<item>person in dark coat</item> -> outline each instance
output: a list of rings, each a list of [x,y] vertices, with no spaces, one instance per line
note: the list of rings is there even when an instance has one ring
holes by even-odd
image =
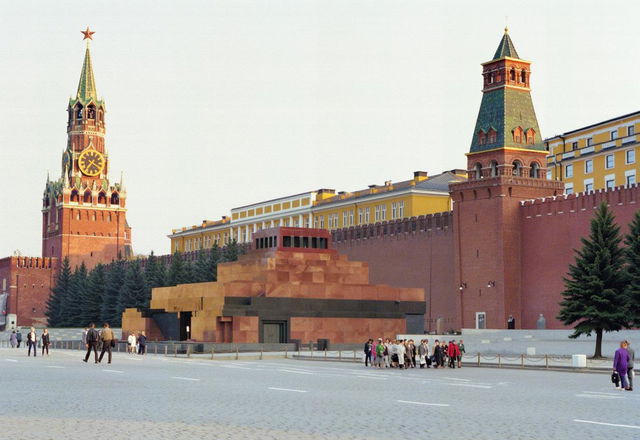
[[[632,391],[633,389],[634,363],[634,361],[635,355],[634,351],[631,347],[629,341],[625,341],[627,344],[627,351],[629,356],[627,368],[627,373],[629,386],[629,390]]]
[[[139,334],[138,339],[138,346],[139,344],[138,353],[140,355],[144,355],[146,352],[146,342],[147,338],[144,331]]]
[[[96,365],[98,362],[98,357],[97,348],[99,337],[99,333],[95,328],[95,324],[91,323],[86,335],[86,343],[87,351],[84,359],[82,360],[86,363],[87,362],[91,352],[93,349]]]
[[[44,329],[42,335],[41,334],[42,355],[43,356],[45,355],[45,351],[46,351],[46,355],[49,356],[50,336],[48,332],[48,329]]]
[[[369,366],[369,363],[371,363],[372,357],[373,341],[374,340],[370,339],[365,343],[364,347],[365,359],[365,366]]]
[[[28,355],[29,357],[32,349],[33,349],[33,353],[35,358],[37,355],[37,337],[36,332],[34,327],[31,327],[31,329],[27,336],[28,351]]]
[[[515,318],[511,315],[510,314],[507,320],[507,328],[511,330],[515,329],[516,322]]]
[[[20,347],[22,340],[22,335],[19,329],[16,334],[17,346],[17,348],[21,348]]]

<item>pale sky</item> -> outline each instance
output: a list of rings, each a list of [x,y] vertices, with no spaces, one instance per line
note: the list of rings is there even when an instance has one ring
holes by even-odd
[[[637,23],[640,3],[624,1],[440,1],[418,0],[110,1],[0,1],[0,205],[2,209],[0,259],[18,249],[25,255],[41,256],[41,200],[48,169],[56,179],[60,176],[61,154],[66,144],[66,103],[76,90],[84,53],[81,31],[88,25],[96,32],[91,50],[98,93],[106,100],[107,144],[112,182],[123,172],[128,193],[128,213],[135,253],[168,253],[171,229],[225,216],[233,207],[320,188],[351,191],[388,180],[407,180],[416,169],[435,173],[464,166],[481,98],[481,63],[490,60],[499,42],[508,16],[509,31],[520,57],[532,61],[532,96],[544,138],[639,109],[640,91],[638,84],[640,34]]]

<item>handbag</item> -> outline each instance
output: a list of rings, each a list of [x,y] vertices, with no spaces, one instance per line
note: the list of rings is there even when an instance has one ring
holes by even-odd
[[[620,377],[618,372],[616,371],[614,371],[611,376],[611,380],[616,386],[617,387],[620,381]]]
[[[113,349],[116,345],[116,340],[114,339],[113,339],[110,341],[110,345]]]

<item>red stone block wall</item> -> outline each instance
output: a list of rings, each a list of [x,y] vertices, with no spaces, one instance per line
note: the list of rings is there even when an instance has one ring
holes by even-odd
[[[346,255],[351,260],[368,262],[370,280],[372,284],[386,284],[393,287],[411,287],[424,288],[426,305],[425,324],[426,330],[435,331],[437,318],[442,318],[444,329],[455,328],[457,312],[456,303],[457,287],[455,283],[453,224],[453,216],[447,213],[379,224],[372,227],[356,228],[334,231],[334,244],[339,253]],[[383,234],[383,226],[387,226],[387,235]],[[414,232],[412,222],[417,223]],[[370,231],[374,228],[373,237]],[[402,232],[396,232],[399,227]]]
[[[237,343],[259,343],[259,318],[256,316],[234,316],[232,319],[232,342]]]
[[[290,320],[290,338],[299,340],[303,343],[320,339],[329,339],[331,343],[364,343],[367,339],[380,337],[387,338],[394,338],[398,334],[403,334],[406,330],[406,323],[405,319],[355,318],[326,318],[292,317]]]
[[[575,254],[573,250],[581,247],[580,238],[588,236],[590,229],[590,223],[596,209],[603,200],[610,205],[623,234],[628,232],[628,226],[636,211],[640,210],[640,187],[620,188],[614,191],[601,191],[586,195],[573,195],[525,202],[521,208],[522,240],[522,273],[523,311],[522,328],[535,328],[539,314],[543,313],[546,320],[547,328],[557,329],[566,328],[555,318],[559,311],[559,303],[564,286],[562,278],[566,275],[570,264],[575,263]]]
[[[50,290],[55,281],[56,261],[49,258],[23,257],[8,257],[0,260],[0,290],[6,283],[6,291],[9,295],[7,307],[7,314],[14,314],[18,315],[17,326],[45,326],[47,319],[45,315],[46,302],[50,294]]]

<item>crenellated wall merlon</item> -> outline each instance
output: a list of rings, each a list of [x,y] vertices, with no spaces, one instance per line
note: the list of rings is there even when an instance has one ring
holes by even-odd
[[[400,234],[426,232],[436,230],[449,230],[453,224],[453,212],[447,211],[445,212],[437,213],[402,219],[379,222],[374,224],[357,226],[346,228],[337,229],[332,231],[332,237],[334,242],[363,239],[378,238],[385,236],[391,236]]]
[[[603,201],[612,206],[632,205],[637,203],[640,198],[640,187],[636,184],[628,186],[621,186],[610,189],[601,189],[587,193],[580,193],[521,201],[522,218],[529,219],[551,215],[556,215],[591,210],[600,205]]]

